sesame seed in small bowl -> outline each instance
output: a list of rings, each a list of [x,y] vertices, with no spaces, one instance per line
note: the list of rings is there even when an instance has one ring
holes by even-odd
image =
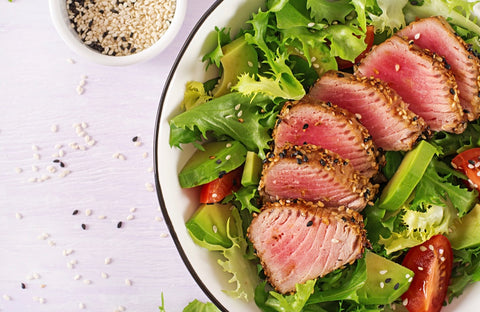
[[[159,54],[172,42],[182,25],[185,15],[187,0],[49,0],[50,12],[53,23],[60,36],[70,48],[82,57],[94,62],[105,65],[117,66],[128,65],[148,60]]]

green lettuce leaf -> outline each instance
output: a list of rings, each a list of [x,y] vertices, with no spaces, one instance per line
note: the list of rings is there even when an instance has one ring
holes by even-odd
[[[307,0],[307,8],[311,10],[311,14],[315,21],[319,23],[326,20],[330,24],[335,21],[345,23],[346,16],[350,14],[355,8],[350,4],[350,0],[327,1],[319,0]]]
[[[271,140],[270,132],[274,125],[278,111],[278,107],[267,97],[260,94],[254,97],[248,97],[239,93],[230,93],[225,95],[211,100],[193,108],[174,117],[170,122],[170,145],[180,147],[180,144],[195,143],[207,138],[209,133],[217,137],[227,136],[242,143],[249,150],[257,152],[262,159],[266,156],[264,150],[269,148],[268,142]]]
[[[213,303],[209,302],[205,303],[195,299],[195,300],[189,303],[183,310],[183,312],[220,312],[220,311]]]
[[[257,286],[255,299],[257,304],[263,311],[292,312],[301,312],[309,298],[314,291],[316,280],[309,280],[302,284],[296,284],[296,293],[289,295],[283,295],[274,291],[266,291],[266,281]]]
[[[407,4],[408,0],[397,0],[393,1],[389,0],[376,0],[379,9],[383,12],[379,16],[372,12],[367,12],[372,22],[371,23],[375,28],[376,32],[379,33],[386,32],[391,35],[397,30],[405,26],[406,24],[405,17],[403,11],[402,11],[406,4]]]
[[[469,123],[465,131],[460,134],[456,134],[444,132],[436,132],[433,137],[428,141],[436,147],[440,152],[440,156],[444,157],[456,154],[460,152],[471,148],[480,146],[480,121],[478,120]]]
[[[209,53],[205,55],[202,59],[202,61],[207,61],[207,68],[209,67],[208,66],[213,64],[218,68],[220,69],[220,74],[221,72],[221,65],[220,61],[223,56],[222,46],[227,44],[232,41],[231,40],[230,35],[230,31],[225,28],[220,29],[217,27],[215,27],[216,35],[217,35],[215,48]]]
[[[191,81],[186,83],[186,90],[184,93],[184,98],[181,104],[181,106],[184,110],[188,110],[194,107],[204,103],[212,99],[212,96],[205,91],[204,84],[200,82],[195,81]]]
[[[459,297],[463,292],[467,286],[475,282],[480,281],[480,246],[475,248],[471,248],[459,250],[454,250],[454,263],[451,277],[447,295],[449,303],[456,297]]]
[[[234,194],[234,198],[240,203],[241,209],[245,209],[252,213],[256,212],[260,212],[260,209],[253,203],[257,203],[259,200],[258,186],[254,185],[246,187],[243,187],[236,192]]]

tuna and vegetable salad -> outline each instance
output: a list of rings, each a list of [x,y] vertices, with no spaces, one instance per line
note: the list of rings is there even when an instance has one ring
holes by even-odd
[[[185,144],[193,144],[197,149],[178,174],[180,187],[199,189],[198,209],[186,222],[186,227],[195,243],[222,256],[218,263],[228,275],[229,288],[224,291],[238,300],[253,301],[261,311],[439,311],[480,278],[480,120],[480,25],[474,13],[480,5],[471,1],[449,0],[400,1],[378,0],[268,0],[245,24],[241,31],[235,34],[220,25],[215,29],[216,45],[203,59],[205,67],[216,67],[218,77],[207,81],[187,82],[181,113],[170,120],[170,145],[180,148]]]

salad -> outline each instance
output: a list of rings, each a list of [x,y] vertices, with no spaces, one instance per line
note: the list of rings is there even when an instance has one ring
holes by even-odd
[[[409,152],[385,152],[386,165],[382,169],[383,182],[375,202],[362,211],[370,247],[362,258],[321,278],[313,279],[297,285],[294,294],[280,294],[267,283],[254,249],[245,234],[253,216],[261,211],[258,188],[263,161],[267,156],[278,113],[286,101],[301,99],[317,79],[330,70],[349,70],[375,44],[379,44],[414,19],[438,15],[445,17],[459,35],[476,51],[480,52],[480,29],[472,14],[476,3],[458,0],[392,1],[386,0],[346,0],[330,1],[296,0],[268,0],[265,9],[259,8],[246,23],[245,29],[232,35],[228,28],[216,28],[216,47],[202,59],[208,67],[218,68],[218,77],[208,81],[192,81],[187,84],[182,106],[185,111],[170,120],[170,145],[178,147],[191,143],[198,149],[179,174],[180,186],[201,188],[198,210],[185,224],[193,240],[199,245],[222,255],[219,265],[231,275],[232,289],[225,292],[240,300],[253,301],[263,311],[405,311],[436,311],[445,303],[460,295],[468,285],[480,279],[480,210],[478,189],[480,166],[476,165],[480,156],[480,121],[474,120],[461,135],[438,131]],[[382,274],[380,264],[399,275],[407,276],[404,282],[386,290],[391,278]],[[385,200],[393,184],[394,194],[402,194],[404,199]],[[413,290],[419,285],[425,285],[425,294]],[[402,181],[413,179],[414,183],[408,187]],[[433,253],[434,261],[427,260]],[[448,278],[437,278],[440,273]],[[443,251],[434,254],[433,249]]]

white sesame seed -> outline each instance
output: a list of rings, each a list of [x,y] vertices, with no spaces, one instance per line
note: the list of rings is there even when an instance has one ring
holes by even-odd
[[[237,117],[239,118],[243,115],[243,111],[241,110],[237,113]]]
[[[40,275],[37,273],[33,273],[32,275],[34,279],[40,279]]]
[[[382,270],[380,271],[379,272],[380,275],[384,275],[389,271],[385,270]]]
[[[94,146],[96,143],[96,141],[92,139],[88,141],[87,144],[87,145],[92,146]]]
[[[136,207],[132,207],[131,209],[130,207],[130,212],[132,213],[136,212],[137,208]]]
[[[148,153],[146,152],[145,151],[142,155],[142,156],[144,159],[148,157]]]
[[[60,149],[58,153],[59,157],[64,157],[65,155],[65,151],[61,149]]]
[[[411,277],[411,275],[407,273],[405,276],[406,279],[407,277],[407,279]]]
[[[473,166],[475,165],[469,164],[466,166],[470,169],[474,169],[475,167]]]
[[[129,279],[125,279],[125,283],[127,286],[131,286],[132,285],[132,281]]]
[[[83,284],[89,285],[93,282],[90,281],[92,280],[86,279],[82,281],[85,283]]]
[[[21,218],[22,220],[23,216],[21,213],[17,212],[15,215],[16,219],[20,220]]]
[[[125,311],[125,307],[121,306],[118,306],[117,310],[118,308],[118,311],[123,312]]]
[[[40,297],[39,296],[38,301],[40,304],[44,304],[46,301],[46,299],[42,297]]]
[[[76,89],[76,91],[78,95],[82,95],[84,93],[84,89],[80,86],[77,86]]]
[[[49,240],[48,243],[48,245],[52,247],[56,245],[56,244],[53,240]]]
[[[4,293],[3,298],[4,300],[9,301],[11,300],[11,297],[9,295],[5,294]]]
[[[442,263],[443,262],[447,259],[446,258],[442,256],[440,259]]]
[[[215,233],[217,233],[218,229],[216,225],[213,225],[212,227],[212,231]]]
[[[310,60],[313,64],[317,59],[315,56],[312,56]]]
[[[157,222],[162,222],[163,220],[164,219],[160,216],[156,216],[155,219]]]
[[[78,307],[80,308],[78,309],[85,309],[85,304],[83,303],[79,303]]]
[[[241,105],[242,104],[238,104],[233,108],[237,111],[240,109]]]
[[[215,193],[214,192],[211,196],[213,197],[211,198],[217,198],[218,195]]]
[[[40,160],[41,158],[40,154],[36,153],[35,154],[34,152],[33,157],[35,160]]]
[[[111,263],[112,261],[113,260],[109,257],[107,257],[106,259],[105,257],[104,263],[107,265]]]
[[[103,272],[102,271],[101,276],[103,279],[107,279],[109,276],[107,273]]]
[[[147,172],[153,172],[154,171],[153,167],[149,167],[147,170]]]
[[[59,175],[59,177],[63,178],[64,177],[70,174],[72,172],[69,170],[63,170]]]
[[[72,269],[74,268],[74,265],[72,263],[68,262],[67,264],[67,268]]]
[[[38,151],[39,149],[39,147],[37,145],[33,144],[32,147],[32,151]]]
[[[154,191],[154,188],[152,183],[146,182],[148,183],[145,183],[146,190],[152,192]]]
[[[315,23],[313,22],[311,22],[307,24],[308,28],[309,26],[310,28],[315,26]]]
[[[35,183],[33,182],[37,182],[37,178],[36,177],[32,177],[28,179],[28,182]]]
[[[418,33],[414,35],[414,39],[417,40],[420,38],[421,34],[419,33]]]
[[[54,124],[53,124],[50,129],[51,129],[52,132],[58,132],[58,125]]]
[[[428,247],[431,251],[434,251],[434,246],[430,244]]]
[[[330,242],[334,243],[338,243],[339,241],[339,240],[334,238],[330,240],[332,241]]]
[[[419,271],[423,271],[424,270],[423,267],[419,266],[418,269]]]
[[[140,141],[137,141],[133,144],[137,147],[139,147],[143,145],[144,144]]]
[[[397,64],[395,66],[395,70],[397,73],[400,69],[400,66],[401,65]]]
[[[420,251],[424,252],[428,249],[426,247],[422,245],[422,246],[419,247]]]
[[[19,167],[15,168],[16,173],[18,173],[19,174],[23,172],[23,169]]]
[[[82,79],[81,81],[80,79],[79,86],[81,87],[85,86],[86,82],[86,80]]]
[[[90,209],[86,209],[85,214],[86,216],[90,216],[92,214],[92,210]]]
[[[46,166],[48,167],[46,168],[48,172],[53,173],[55,173],[57,169],[53,166],[49,165],[50,166]]]
[[[355,115],[357,119],[361,120],[362,119],[362,115],[358,113],[355,114]]]
[[[411,283],[413,279],[413,277],[410,277],[408,280],[409,283]]]
[[[165,238],[168,237],[168,234],[164,232],[163,231],[160,235],[161,238]]]
[[[249,67],[253,67],[253,63],[250,61],[248,61],[247,64]]]
[[[121,153],[118,155],[118,159],[122,160],[126,160],[126,157],[122,154]]]
[[[78,274],[74,276],[74,280],[80,280],[81,279],[81,275]]]
[[[407,306],[408,304],[408,298],[405,298],[402,302],[403,306]]]
[[[83,75],[79,78],[82,80],[84,80],[88,79],[88,76],[87,75]]]
[[[231,143],[227,143],[225,146],[227,147],[225,148],[228,148],[232,146],[232,144]]]
[[[71,58],[67,58],[66,61],[71,64],[75,64],[75,61]]]
[[[63,146],[61,144],[57,144],[53,147],[56,149],[57,149],[57,150],[62,148]]]
[[[106,216],[102,215],[100,215],[99,214],[98,219],[103,219],[101,220],[106,219]]]
[[[384,282],[380,282],[380,288],[382,288],[383,289],[385,285]]]
[[[134,215],[128,215],[126,219],[129,221],[134,219]]]
[[[442,248],[441,247],[438,251],[440,255],[443,255],[444,253],[444,249]]]
[[[313,63],[313,67],[316,69],[317,69],[321,66],[317,63]]]
[[[227,160],[229,160],[231,157],[231,155],[228,155],[224,158]]]

